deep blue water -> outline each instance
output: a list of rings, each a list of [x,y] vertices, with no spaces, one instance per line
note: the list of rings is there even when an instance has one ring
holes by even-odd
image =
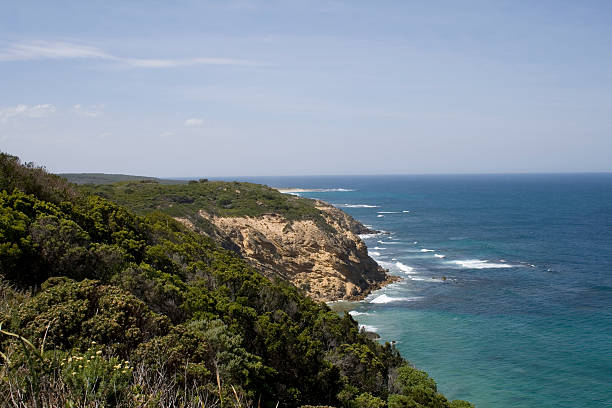
[[[354,190],[304,193],[300,195],[325,200],[340,207],[364,223],[389,234],[365,238],[371,255],[392,273],[404,277],[403,281],[378,291],[364,301],[353,303],[353,313],[359,323],[378,332],[382,341],[395,340],[403,356],[435,378],[441,391],[449,397],[471,400],[478,407],[612,407],[612,174],[572,174],[565,175],[380,176],[260,178],[248,179],[277,187],[340,188]]]

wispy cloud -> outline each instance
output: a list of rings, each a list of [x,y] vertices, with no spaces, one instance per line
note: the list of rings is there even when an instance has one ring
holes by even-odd
[[[102,114],[102,110],[103,106],[101,105],[95,105],[88,108],[80,104],[77,104],[73,106],[72,111],[81,116],[83,116],[93,118],[100,116]]]
[[[186,120],[185,119],[184,125],[188,127],[193,127],[200,126],[203,124],[203,120],[199,118],[190,118]]]
[[[0,52],[0,61],[21,61],[55,59],[99,59],[116,63],[124,67],[141,68],[171,68],[202,65],[226,65],[249,66],[262,65],[257,62],[248,60],[224,58],[204,57],[170,59],[125,57],[114,55],[96,47],[66,42],[32,41],[10,44]]]
[[[0,108],[0,122],[4,123],[13,118],[21,117],[34,118],[40,118],[48,116],[56,111],[55,106],[50,104],[39,104],[30,106],[21,104],[13,107]]]

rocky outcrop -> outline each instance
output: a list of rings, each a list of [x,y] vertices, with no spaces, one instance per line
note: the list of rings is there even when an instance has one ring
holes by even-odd
[[[382,268],[368,255],[366,246],[358,235],[373,232],[341,210],[321,201],[314,201],[315,205],[320,211],[326,223],[305,220],[290,221],[278,214],[267,214],[256,217],[225,217],[215,216],[201,210],[199,215],[215,226],[215,238],[237,251],[254,266],[268,277],[285,279],[302,289],[312,298],[322,301],[328,301],[344,299],[353,300],[362,298],[370,292],[395,279]],[[180,219],[184,223],[189,221]]]

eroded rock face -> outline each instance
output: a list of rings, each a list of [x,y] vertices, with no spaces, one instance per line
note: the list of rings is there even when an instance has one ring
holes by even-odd
[[[270,214],[257,217],[216,217],[202,211],[198,215],[210,221],[216,228],[217,239],[236,249],[254,266],[268,277],[280,277],[289,281],[306,292],[311,298],[322,301],[328,301],[344,299],[351,300],[362,298],[370,292],[393,280],[373,259],[368,256],[366,246],[357,234],[372,232],[344,212],[324,202],[316,201],[317,208],[322,211],[328,225],[318,225],[312,220],[289,221],[280,215]]]

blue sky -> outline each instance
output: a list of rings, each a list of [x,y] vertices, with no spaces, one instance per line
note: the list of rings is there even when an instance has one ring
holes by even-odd
[[[0,6],[0,149],[60,172],[115,172],[161,176],[192,176],[540,172],[612,171],[612,3],[591,1],[421,1],[106,1],[35,1],[3,2]]]

